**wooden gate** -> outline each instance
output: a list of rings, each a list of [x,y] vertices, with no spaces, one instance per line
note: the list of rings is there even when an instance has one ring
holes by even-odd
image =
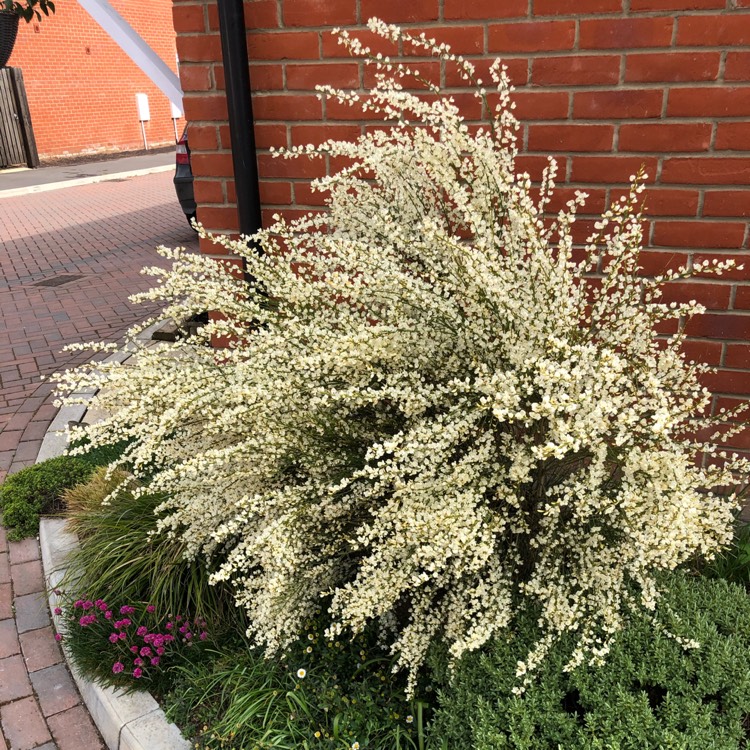
[[[21,68],[1,67],[0,72],[0,168],[22,165],[37,167],[39,162],[23,80]]]

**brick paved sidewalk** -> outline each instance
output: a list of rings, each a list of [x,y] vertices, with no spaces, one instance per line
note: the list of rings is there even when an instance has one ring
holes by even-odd
[[[63,354],[60,350],[66,344],[89,340],[117,341],[128,327],[152,313],[154,308],[130,305],[128,295],[148,288],[151,280],[140,273],[143,266],[163,264],[153,249],[160,244],[198,246],[176,199],[169,172],[124,180],[75,187],[57,191],[0,199],[0,412],[0,481],[6,473],[34,462],[44,432],[55,411],[49,400],[53,387],[40,378],[91,357],[87,354]],[[45,285],[67,280],[57,287]]]
[[[150,279],[140,274],[142,266],[163,264],[153,251],[158,244],[198,246],[175,198],[170,173],[161,173],[124,180],[68,188],[63,190],[0,199],[0,479],[34,462],[46,430],[57,410],[52,403],[53,385],[40,379],[90,358],[90,353],[61,353],[63,345],[88,340],[116,341],[134,324],[155,310],[129,304],[127,296],[150,287]],[[78,694],[53,635],[43,587],[39,547],[36,538],[10,543],[0,526],[0,750],[97,750],[104,746]],[[57,286],[38,285],[61,280],[67,282]]]
[[[39,545],[36,539],[27,539],[21,542],[7,542],[4,529],[0,528],[0,722],[2,729],[0,736],[0,750],[24,750],[35,748],[42,750],[98,750],[104,746],[75,686],[53,635],[44,587]]]

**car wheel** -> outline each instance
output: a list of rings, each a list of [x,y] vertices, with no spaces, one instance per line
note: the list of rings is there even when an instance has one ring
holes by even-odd
[[[191,228],[197,233],[197,228],[196,230],[193,224],[193,220],[196,219],[196,213],[194,212],[190,214],[186,214],[186,217]]]

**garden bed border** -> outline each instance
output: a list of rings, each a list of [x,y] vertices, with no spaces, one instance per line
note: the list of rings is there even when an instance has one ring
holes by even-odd
[[[191,744],[184,738],[175,724],[168,721],[163,711],[148,692],[127,693],[122,690],[96,684],[83,677],[63,647],[66,661],[84,702],[109,750],[189,750]],[[54,593],[66,572],[66,558],[70,551],[78,545],[77,537],[66,529],[66,519],[54,518],[43,518],[40,523],[40,543],[43,567],[51,613],[59,604],[59,596]],[[62,454],[67,446],[66,428],[70,422],[81,423],[88,409],[88,403],[62,406],[45,434],[36,463]],[[135,337],[143,343],[151,340],[155,332],[168,324],[162,321],[152,324]],[[131,356],[131,352],[123,351],[110,355],[103,362],[123,362]],[[65,627],[62,616],[51,614],[58,632],[65,635]],[[95,394],[94,390],[73,394],[88,402]]]

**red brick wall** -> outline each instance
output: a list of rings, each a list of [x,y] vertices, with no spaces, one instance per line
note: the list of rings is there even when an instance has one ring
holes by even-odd
[[[129,150],[143,148],[143,143],[135,99],[136,92],[146,93],[149,99],[151,119],[146,125],[146,135],[150,146],[174,143],[174,132],[169,101],[162,93],[76,1],[56,3],[56,14],[38,23],[21,21],[16,45],[8,65],[22,68],[39,154],[44,157],[103,150]],[[167,64],[176,71],[175,35],[171,20],[171,0],[113,0],[112,4]]]
[[[356,110],[319,100],[313,89],[317,82],[359,88],[369,79],[362,63],[349,58],[330,33],[330,26],[358,27],[371,15],[428,33],[485,68],[494,57],[502,55],[518,90],[515,97],[525,153],[520,165],[538,177],[548,152],[559,158],[561,183],[590,192],[589,209],[594,215],[624,191],[629,176],[643,163],[649,173],[647,249],[642,259],[649,273],[705,256],[746,260],[746,270],[671,286],[670,296],[675,299],[696,298],[710,310],[690,325],[689,355],[721,368],[706,380],[722,406],[750,393],[750,261],[747,220],[750,208],[750,0],[409,0],[253,0],[245,2],[264,213],[308,207],[321,200],[309,191],[309,180],[324,168],[321,162],[271,160],[267,148],[358,134],[366,124]],[[236,229],[231,162],[215,1],[211,0],[174,0],[174,15],[200,216],[207,229],[226,231]],[[425,57],[424,65],[451,92],[460,93],[455,72]],[[750,434],[735,442],[750,450]]]

